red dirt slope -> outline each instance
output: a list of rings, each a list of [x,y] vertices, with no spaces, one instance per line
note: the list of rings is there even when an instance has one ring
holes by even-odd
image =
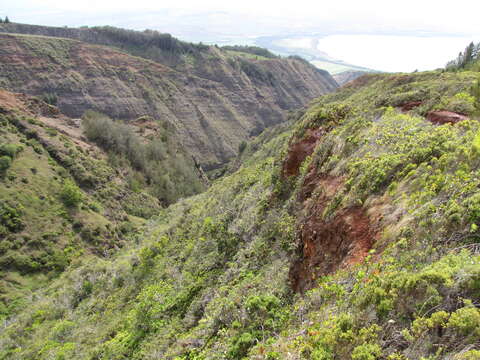
[[[449,111],[443,110],[441,111],[432,111],[428,113],[426,118],[431,122],[434,124],[442,125],[447,123],[454,124],[464,120],[467,119],[467,116],[457,113]]]

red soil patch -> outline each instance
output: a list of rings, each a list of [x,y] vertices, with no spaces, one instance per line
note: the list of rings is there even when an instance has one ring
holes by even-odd
[[[357,206],[345,208],[337,212],[333,217],[323,219],[323,213],[329,202],[343,185],[344,178],[322,175],[315,175],[315,169],[311,169],[305,180],[300,196],[307,216],[300,221],[299,232],[300,244],[296,260],[292,263],[289,276],[293,290],[302,293],[315,286],[315,281],[318,277],[334,272],[339,269],[361,262],[367,255],[375,240],[376,232],[364,208]],[[315,199],[309,198],[315,188],[319,188],[321,194]]]
[[[408,102],[399,106],[398,106],[402,112],[406,112],[412,110],[412,109],[422,105],[424,103],[421,101],[410,101],[412,102]]]
[[[299,170],[302,163],[308,156],[312,154],[321,136],[325,134],[325,130],[321,128],[315,129],[308,129],[304,137],[299,141],[295,143],[290,144],[288,153],[286,158],[283,164],[282,173],[285,178],[291,176],[295,176],[299,174]]]
[[[30,96],[20,93],[12,93],[4,90],[0,90],[0,106],[4,111],[20,110],[32,115],[37,116],[37,115],[52,116],[54,117],[59,115],[59,111],[57,107],[50,105],[35,97]]]
[[[434,124],[436,124],[440,125],[450,123],[450,124],[454,124],[467,119],[468,117],[462,114],[444,110],[440,111],[432,111],[428,113],[426,118],[431,122]]]
[[[0,90],[0,104],[5,110],[22,109],[24,108],[24,104],[18,99],[18,94],[11,93],[3,90]]]

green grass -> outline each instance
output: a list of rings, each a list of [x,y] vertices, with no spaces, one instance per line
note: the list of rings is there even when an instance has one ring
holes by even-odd
[[[51,129],[34,119],[19,114],[1,115],[2,126],[0,141],[2,150],[13,148],[22,149],[11,154],[13,159],[10,167],[1,174],[0,201],[3,216],[0,231],[1,247],[0,252],[1,274],[0,302],[2,307],[0,315],[3,319],[15,313],[28,303],[29,294],[34,290],[48,283],[68,267],[74,259],[85,253],[105,254],[122,245],[128,235],[145,221],[127,213],[148,213],[150,207],[159,209],[158,203],[142,193],[128,195],[127,182],[110,184],[114,171],[102,160],[94,160],[74,146],[72,140],[62,135],[55,135],[52,140]],[[64,197],[66,184],[75,189],[80,201],[73,203],[66,202]],[[110,194],[126,191],[126,196],[121,203]],[[42,145],[42,139],[50,139],[48,148]],[[98,187],[93,191],[89,188],[93,183]],[[75,181],[82,185],[83,189],[78,188]],[[112,209],[116,214],[111,217]]]

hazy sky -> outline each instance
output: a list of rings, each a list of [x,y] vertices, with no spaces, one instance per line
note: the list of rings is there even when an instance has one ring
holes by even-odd
[[[480,1],[465,0],[447,1],[416,0],[388,1],[373,0],[353,1],[340,0],[326,1],[318,0],[314,1],[298,0],[293,1],[249,0],[234,1],[222,0],[191,1],[187,0],[138,0],[134,1],[104,0],[63,1],[57,0],[0,0],[0,16],[8,15],[13,21],[28,23],[63,26],[100,25],[111,25],[137,29],[153,28],[190,40],[212,42],[225,40],[242,42],[262,36],[310,36],[320,39],[317,44],[318,50],[325,51],[332,57],[363,66],[388,71],[410,71],[436,68],[443,65],[465,47],[468,41],[480,41],[479,13]]]

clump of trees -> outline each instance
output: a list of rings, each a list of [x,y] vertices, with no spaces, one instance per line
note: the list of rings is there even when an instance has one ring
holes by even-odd
[[[0,19],[0,23],[10,23],[10,21],[7,15],[4,20],[1,18]]]
[[[130,168],[130,182],[134,191],[144,189],[150,192],[166,205],[170,204],[182,197],[193,195],[203,190],[203,186],[196,172],[193,160],[183,152],[168,128],[162,127],[164,133],[149,140],[144,139],[135,133],[132,127],[124,123],[112,120],[104,115],[93,112],[87,112],[83,118],[83,124],[87,138],[96,143],[108,152],[110,161],[116,167]]]
[[[128,46],[143,47],[147,48],[154,47],[169,52],[178,54],[193,53],[203,50],[208,49],[208,45],[190,43],[178,40],[167,33],[161,33],[157,31],[148,29],[142,32],[133,30],[118,28],[111,26],[104,26],[100,27],[93,27],[92,30],[101,35],[107,36],[113,43],[122,44],[126,47]]]
[[[272,72],[256,63],[252,62],[239,58],[238,63],[241,71],[243,71],[252,81],[257,82],[263,83],[271,85],[275,85],[275,77]]]
[[[480,43],[474,44],[472,41],[465,49],[462,53],[461,51],[457,57],[457,58],[447,63],[446,69],[453,71],[463,69],[471,69],[475,68],[475,70],[480,70],[479,64],[478,60],[480,59]]]
[[[480,71],[480,42],[475,45],[472,41],[465,49],[463,52],[460,52],[456,59],[449,62],[446,66],[446,71],[457,71],[461,70]],[[470,93],[474,99],[474,105],[477,112],[480,112],[480,76],[470,89]]]

